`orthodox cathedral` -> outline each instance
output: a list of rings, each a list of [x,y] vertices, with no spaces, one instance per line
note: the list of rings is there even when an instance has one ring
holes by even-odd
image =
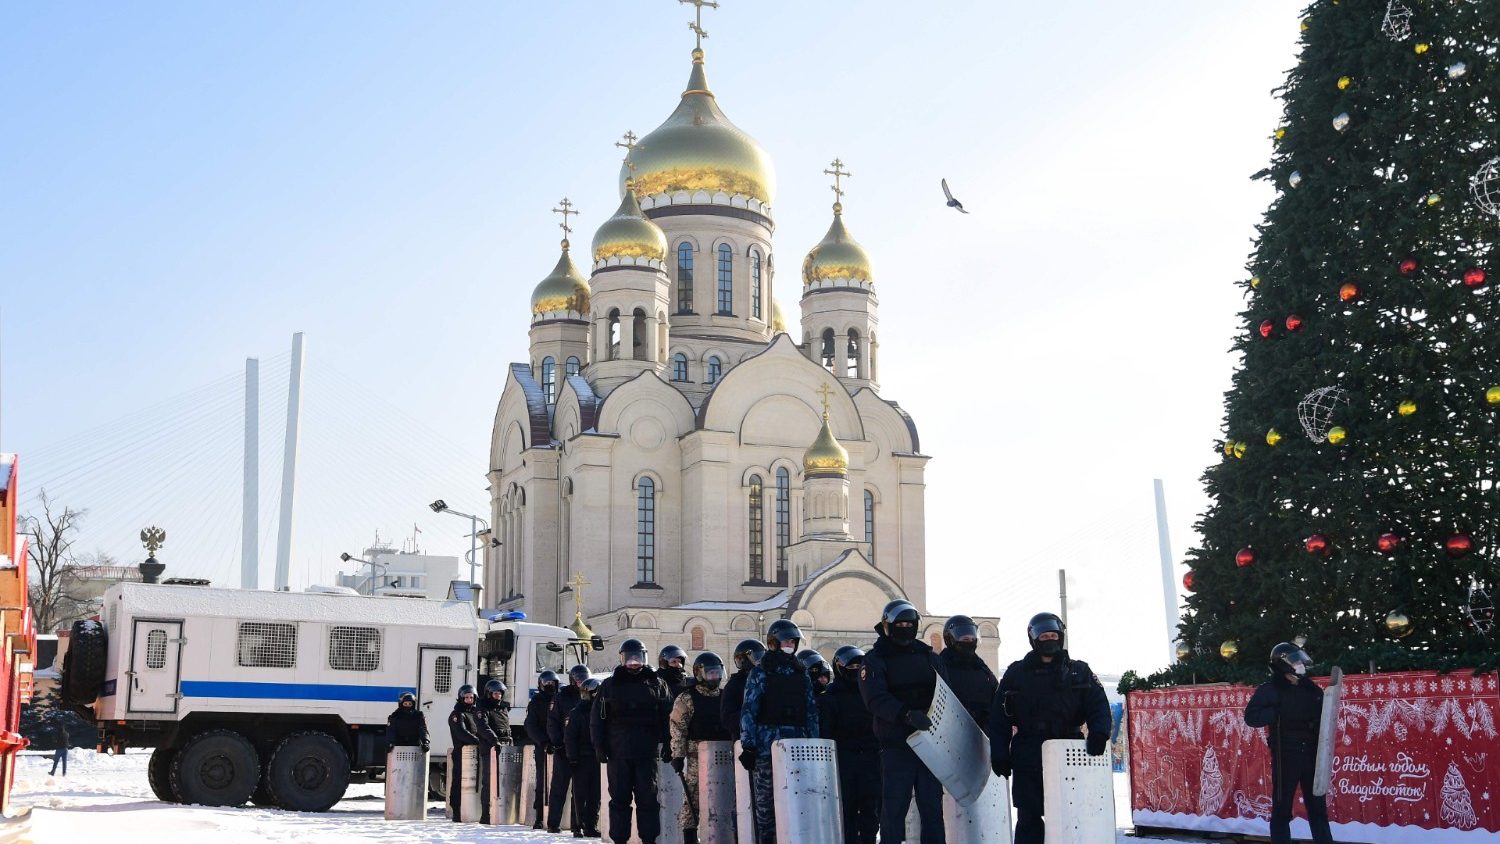
[[[484,562],[483,603],[614,640],[635,636],[654,649],[668,643],[727,656],[742,638],[759,638],[772,620],[789,617],[827,658],[840,644],[870,644],[884,604],[904,597],[924,612],[921,635],[940,648],[943,616],[927,615],[924,456],[913,418],[880,393],[878,302],[871,259],[846,228],[841,201],[834,202],[830,228],[802,260],[800,332],[790,328],[772,296],[777,279],[773,239],[776,178],[767,152],[727,118],[708,83],[700,40],[681,99],[666,121],[644,137],[625,136],[619,207],[595,232],[588,252],[578,256],[565,238],[556,265],[531,294],[529,361],[510,364],[494,419],[488,476],[494,537]],[[997,659],[997,618],[977,618],[990,664]],[[840,201],[844,166],[836,159],[829,173]],[[563,200],[564,232],[572,208]]]

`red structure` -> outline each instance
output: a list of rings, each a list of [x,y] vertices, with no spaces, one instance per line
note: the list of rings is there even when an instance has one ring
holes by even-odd
[[[28,597],[27,559],[25,542],[16,534],[17,518],[16,507],[19,491],[17,483],[17,457],[12,454],[0,454],[0,635],[4,636],[0,643],[0,816],[10,815],[10,795],[14,777],[16,753],[29,743],[18,732],[21,706],[31,701],[35,632]]]
[[[1408,672],[1347,676],[1335,741],[1333,777],[1327,797],[1335,840],[1385,844],[1495,840],[1500,827],[1500,694],[1495,674]],[[1220,684],[1130,693],[1127,700],[1132,816],[1137,827],[1268,836],[1272,774],[1264,730],[1246,727],[1242,715],[1253,688]],[[1292,836],[1309,838],[1299,800]]]

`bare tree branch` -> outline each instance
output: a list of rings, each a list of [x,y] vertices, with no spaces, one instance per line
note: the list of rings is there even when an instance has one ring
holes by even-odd
[[[56,513],[54,504],[43,489],[40,494],[41,515],[31,514],[22,517],[21,532],[28,537],[28,549],[32,567],[29,597],[38,631],[52,632],[57,624],[62,621],[69,602],[65,586],[64,569],[75,562],[72,549],[78,529],[87,511],[64,507]]]

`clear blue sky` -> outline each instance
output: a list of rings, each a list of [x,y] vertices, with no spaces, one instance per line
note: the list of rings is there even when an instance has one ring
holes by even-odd
[[[690,8],[663,0],[613,2],[7,4],[0,13],[0,282],[4,337],[3,442],[33,478],[51,477],[28,453],[56,460],[69,436],[240,370],[245,356],[283,353],[294,330],[309,333],[309,369],[379,393],[412,417],[405,428],[340,422],[323,392],[321,441],[365,467],[311,481],[316,504],[299,525],[299,571],[326,581],[338,551],[421,522],[434,550],[458,552],[456,534],[420,506],[438,495],[482,507],[488,429],[508,361],[525,359],[528,292],[555,262],[554,202],[565,193],[582,208],[581,241],[615,207],[616,139],[628,127],[644,135],[671,111],[688,70]],[[1105,671],[1164,662],[1150,480],[1166,478],[1179,560],[1204,503],[1198,480],[1218,432],[1248,241],[1271,192],[1247,177],[1267,161],[1280,105],[1270,94],[1294,59],[1299,5],[1288,2],[995,4],[730,0],[707,14],[709,78],[729,116],[770,150],[779,172],[776,247],[792,269],[827,226],[829,193],[820,171],[834,155],[849,163],[847,223],[874,257],[881,303],[883,392],[913,412],[930,454],[928,550],[933,611],[1004,614],[1005,654],[1014,654],[1026,614],[1056,604],[1056,568],[1070,568],[1076,650]],[[238,552],[238,437],[229,404],[223,450],[180,467],[228,491],[220,503],[172,495],[154,471],[95,495],[82,548],[132,548],[112,510],[181,524],[197,517],[223,525],[177,566],[224,576]],[[405,462],[403,478],[339,508],[338,488]],[[942,207],[936,184],[945,175],[974,214],[961,218]],[[795,272],[783,271],[776,295],[789,315],[797,314]],[[440,431],[444,447],[398,440]]]

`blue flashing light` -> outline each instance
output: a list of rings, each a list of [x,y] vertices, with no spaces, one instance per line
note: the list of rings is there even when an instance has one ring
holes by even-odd
[[[511,611],[501,614],[499,618],[500,621],[524,621],[527,617],[525,612],[516,610],[518,611]]]

